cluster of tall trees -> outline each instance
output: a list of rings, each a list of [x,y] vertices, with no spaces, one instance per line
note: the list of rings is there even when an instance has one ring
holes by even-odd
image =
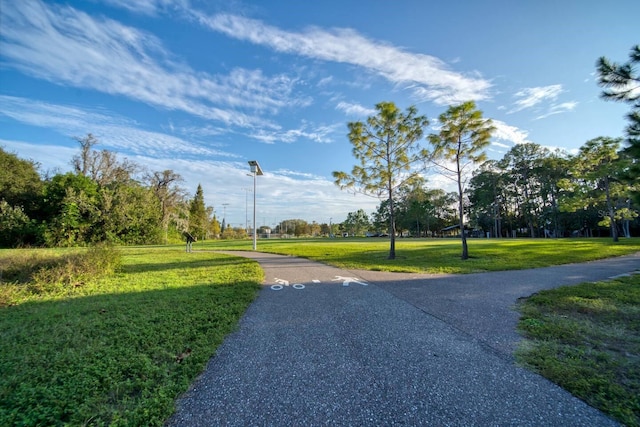
[[[340,171],[333,172],[336,185],[343,189],[351,189],[367,194],[385,198],[390,242],[389,259],[395,259],[395,240],[397,233],[397,220],[396,203],[400,190],[406,187],[413,188],[422,178],[422,173],[427,164],[435,165],[456,182],[457,190],[459,228],[464,230],[464,183],[472,165],[485,159],[484,149],[489,143],[493,128],[491,120],[482,118],[482,113],[472,101],[449,107],[439,118],[439,132],[426,137],[432,147],[425,148],[419,143],[429,122],[426,116],[419,116],[414,105],[403,112],[392,102],[382,102],[376,105],[377,115],[369,117],[365,122],[359,121],[348,124],[349,132],[348,136],[353,146],[353,154],[359,163],[353,167],[351,173]],[[468,258],[466,235],[462,232],[462,259]]]
[[[380,196],[382,200],[369,225],[369,230],[388,233],[392,242],[396,235],[429,236],[438,235],[443,228],[457,224],[460,229],[475,230],[477,234],[498,237],[528,236],[533,237],[591,236],[611,236],[616,241],[619,235],[629,236],[638,215],[632,196],[640,190],[632,171],[637,162],[623,146],[622,138],[599,137],[586,142],[575,155],[551,150],[534,143],[517,144],[499,160],[487,160],[483,148],[488,144],[492,129],[491,122],[483,118],[471,101],[448,109],[439,119],[439,133],[427,136],[432,149],[418,148],[414,137],[413,157],[407,155],[409,138],[401,136],[407,119],[415,114],[415,109],[410,108],[401,120],[393,115],[404,115],[391,103],[382,103],[377,106],[379,113],[375,120],[357,126],[350,124],[354,153],[361,162],[351,173],[335,172],[336,183],[342,187]],[[458,191],[447,193],[442,190],[429,188],[423,176],[429,167],[451,177]],[[345,229],[352,234],[362,234],[366,222],[354,212]],[[461,233],[464,258],[468,257],[466,233]],[[390,259],[395,255],[393,242],[390,249]],[[413,128],[412,135],[421,134]]]
[[[477,235],[497,237],[527,236],[532,237],[610,236],[615,239],[619,236],[630,237],[632,225],[638,226],[637,206],[630,196],[639,189],[624,179],[633,161],[622,147],[622,139],[600,137],[586,142],[574,156],[558,150],[553,151],[534,143],[516,145],[499,160],[489,160],[479,165],[470,178],[462,197],[465,228],[475,230]],[[437,189],[429,189],[427,181],[416,179],[412,184],[399,187],[394,194],[396,234],[423,237],[439,236],[444,228],[459,223],[458,194]],[[390,217],[389,200],[383,200],[367,224],[363,211],[350,213],[342,227],[351,234],[364,234],[368,231],[388,234]]]
[[[77,139],[80,145],[79,153],[71,161],[73,172],[59,173],[42,178],[34,161],[22,159],[0,148],[0,247],[10,247],[28,245],[66,246],[84,245],[99,242],[110,242],[120,244],[156,244],[179,239],[185,230],[201,239],[221,234],[220,226],[211,207],[206,207],[201,185],[192,199],[187,197],[180,175],[172,171],[144,172],[141,167],[106,150],[95,150],[98,141],[92,134]]]
[[[398,223],[406,219],[398,208],[403,203],[407,208],[404,214],[415,217],[416,234],[421,224],[420,217],[427,217],[428,206],[420,206],[428,192],[418,184],[425,168],[433,166],[452,179],[457,187],[457,217],[462,243],[462,259],[468,259],[465,217],[470,216],[470,225],[490,232],[495,236],[512,235],[528,230],[530,236],[561,236],[570,232],[590,235],[595,226],[607,226],[614,240],[618,239],[619,231],[629,236],[629,224],[637,215],[630,200],[634,195],[640,203],[640,78],[635,69],[640,60],[640,45],[632,49],[629,61],[623,64],[614,63],[603,57],[598,60],[599,84],[605,89],[601,95],[606,99],[631,103],[632,110],[628,117],[630,123],[626,130],[628,147],[621,149],[622,139],[600,137],[586,142],[575,156],[550,152],[537,144],[529,143],[515,146],[499,161],[487,161],[485,151],[494,130],[491,120],[485,119],[472,101],[449,107],[438,119],[438,132],[426,136],[431,147],[425,148],[419,145],[428,122],[427,116],[419,116],[413,105],[403,112],[391,102],[382,102],[376,105],[377,114],[366,120],[348,123],[349,137],[357,163],[350,172],[334,171],[335,184],[342,188],[380,197],[383,201],[376,216],[387,221],[390,238],[389,259],[395,259],[395,239]],[[475,166],[480,166],[469,183],[468,178]]]
[[[501,160],[485,162],[474,174],[468,190],[468,211],[472,226],[488,231],[494,236],[511,236],[517,233],[534,237],[547,237],[609,235],[616,241],[620,234],[630,237],[630,224],[638,216],[631,198],[632,192],[639,189],[624,179],[633,161],[621,147],[622,139],[599,137],[585,143],[574,156],[552,151],[533,143],[514,146]]]

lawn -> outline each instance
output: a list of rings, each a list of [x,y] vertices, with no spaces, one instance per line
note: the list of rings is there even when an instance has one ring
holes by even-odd
[[[174,411],[175,399],[183,393],[213,355],[225,336],[236,328],[239,320],[257,293],[264,274],[256,263],[247,259],[217,254],[213,250],[251,250],[252,241],[208,241],[194,243],[194,253],[186,254],[182,246],[69,249],[0,250],[0,425],[130,425],[161,426]],[[623,239],[617,245],[606,239],[518,240],[470,240],[471,260],[460,261],[460,240],[450,239],[424,240],[398,239],[396,261],[387,260],[389,240],[363,239],[320,239],[258,240],[258,250],[306,257],[341,267],[393,271],[466,273],[480,271],[519,269],[590,260],[640,251],[640,239]],[[633,362],[637,373],[638,348],[625,349],[623,354]],[[620,337],[615,328],[609,328],[609,335]]]
[[[457,239],[396,239],[396,260],[388,260],[389,240],[377,238],[338,238],[336,239],[258,239],[257,247],[259,251],[303,257],[347,269],[358,269],[399,272],[438,273],[466,273],[522,269],[588,261],[633,253],[640,251],[640,238],[622,239],[617,244],[608,239],[469,239],[469,251],[471,258],[464,261],[460,259],[461,251],[461,242]],[[195,243],[194,249],[252,250],[252,241],[208,241]]]
[[[57,283],[21,277],[17,273],[20,269],[38,271],[37,265],[46,265],[46,272],[67,265],[82,250],[0,250],[1,293],[0,303],[0,426],[39,425],[45,426],[72,425],[160,426],[173,413],[175,400],[204,368],[225,336],[236,328],[239,319],[255,296],[263,277],[260,268],[252,261],[210,253],[185,254],[182,248],[172,247],[119,248],[121,264],[114,272],[92,279],[75,272],[76,280],[62,273]]]
[[[518,329],[526,337],[516,354],[519,361],[597,408],[629,426],[640,426],[640,274],[606,282],[588,283],[540,292],[524,301],[519,308],[522,314]]]

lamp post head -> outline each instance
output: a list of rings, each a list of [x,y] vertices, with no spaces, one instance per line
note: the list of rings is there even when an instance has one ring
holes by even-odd
[[[253,160],[252,161],[248,161],[248,163],[250,166],[251,172],[256,175],[263,175],[263,172],[259,165],[257,161]]]

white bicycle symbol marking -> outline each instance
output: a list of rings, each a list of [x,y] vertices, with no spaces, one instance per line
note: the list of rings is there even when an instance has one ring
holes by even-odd
[[[282,290],[286,285],[286,287],[290,286],[289,281],[282,279],[275,278],[275,280],[276,284],[271,286],[270,288],[277,291]],[[305,288],[304,284],[300,284],[296,283],[297,284],[290,285],[295,289],[300,290]]]

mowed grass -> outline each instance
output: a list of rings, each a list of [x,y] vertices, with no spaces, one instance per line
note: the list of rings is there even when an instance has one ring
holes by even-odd
[[[108,250],[106,256],[91,257],[93,250],[69,249],[0,250],[0,425],[162,425],[174,410],[175,400],[202,370],[226,335],[231,332],[255,295],[264,275],[258,265],[250,260],[217,254],[211,250],[251,250],[252,241],[208,241],[195,243],[193,253],[187,254],[182,246],[119,248],[117,258]],[[289,240],[259,240],[258,250],[305,257],[346,268],[437,273],[458,273],[528,268],[597,259],[640,251],[640,239],[625,239],[615,244],[608,239],[518,240],[470,240],[471,260],[460,261],[460,241],[455,239],[422,240],[398,239],[396,260],[387,260],[389,241],[377,239],[293,239]],[[637,358],[638,350],[625,351]]]
[[[60,258],[68,260],[81,250],[0,250],[0,269],[3,273],[0,297],[0,426],[110,425],[119,426],[161,426],[174,411],[175,400],[204,368],[225,336],[236,328],[239,319],[255,296],[264,275],[258,265],[248,260],[211,253],[186,253],[179,247],[121,248],[121,265],[115,272],[93,279],[79,275],[79,279],[64,277],[56,284],[44,285],[33,278],[18,277],[16,265],[38,272],[32,265],[44,265],[49,272],[53,266],[67,265]]]
[[[609,239],[469,239],[469,251],[471,258],[467,260],[461,260],[461,243],[459,239],[396,239],[396,260],[388,260],[389,240],[377,238],[338,238],[334,239],[258,239],[257,247],[259,251],[307,258],[342,268],[398,272],[435,273],[466,273],[534,268],[563,264],[584,262],[633,253],[640,251],[640,238],[622,239],[616,243]],[[252,250],[252,241],[208,241],[195,243],[194,249]]]
[[[519,307],[522,314],[518,329],[527,337],[516,354],[519,361],[582,399],[628,426],[640,426],[640,273],[633,276],[605,282],[589,283],[540,292],[526,300]]]

